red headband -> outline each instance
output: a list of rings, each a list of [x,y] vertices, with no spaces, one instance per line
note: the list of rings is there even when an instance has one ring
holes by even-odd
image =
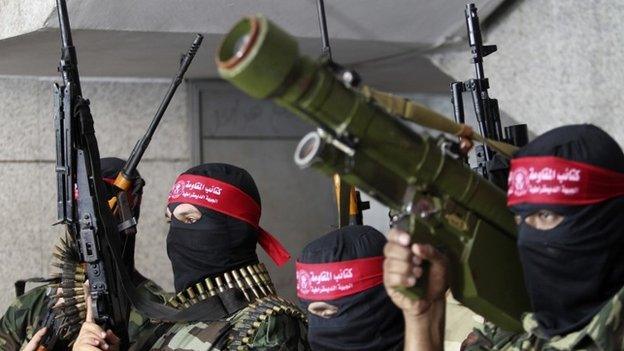
[[[524,203],[572,205],[584,205],[597,203],[615,197],[624,196],[624,174],[585,163],[571,161],[558,157],[545,156],[541,157],[524,157],[512,160],[508,183],[508,206]]]
[[[297,295],[300,299],[316,301],[332,300],[351,295],[367,290],[383,283],[383,256],[374,257],[338,262],[314,264],[296,263]]]
[[[177,179],[172,189],[169,194],[168,203],[187,203],[211,209],[216,211],[241,220],[249,224],[258,229],[259,233],[258,241],[261,246],[279,267],[283,265],[291,256],[277,239],[259,226],[261,211],[259,204],[247,194],[239,189],[227,183],[211,178],[203,176],[187,174],[182,174]]]

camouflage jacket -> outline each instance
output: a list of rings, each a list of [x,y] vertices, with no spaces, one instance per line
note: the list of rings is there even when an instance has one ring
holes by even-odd
[[[49,285],[47,284],[32,289],[18,298],[10,305],[5,313],[0,320],[0,350],[7,351],[19,350],[29,342],[38,328],[40,318],[47,307],[49,300],[47,292]],[[154,282],[146,279],[138,287],[138,291],[146,297],[155,302],[164,303],[168,300],[169,296]],[[149,324],[147,319],[141,316],[136,310],[132,309],[130,314],[129,327],[129,331],[130,341],[133,342],[137,335]]]
[[[507,332],[486,323],[483,331],[477,330],[473,331],[465,342],[462,350],[469,351],[494,350],[509,351],[566,351],[571,350],[606,351],[624,350],[624,311],[622,307],[624,300],[624,287],[595,315],[588,325],[582,329],[566,335],[548,338],[539,330],[537,322],[533,314],[527,314],[523,319],[524,333],[519,334]]]
[[[156,351],[214,351],[237,350],[305,351],[310,350],[307,340],[307,323],[303,314],[295,305],[276,296],[267,296],[242,309],[233,315],[223,320],[210,323],[201,322],[179,323],[174,324],[147,350]],[[268,302],[286,307],[282,312],[263,316],[257,312],[262,310],[262,304]],[[154,324],[144,332],[150,334],[162,324]]]

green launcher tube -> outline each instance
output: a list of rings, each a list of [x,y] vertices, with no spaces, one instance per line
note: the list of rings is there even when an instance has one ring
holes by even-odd
[[[297,147],[294,161],[301,167],[313,167],[330,176],[337,173],[346,181],[402,214],[401,225],[411,233],[414,241],[435,244],[449,257],[451,274],[451,289],[456,299],[488,320],[507,330],[521,330],[521,314],[530,309],[516,246],[516,229],[512,214],[508,209],[504,192],[471,170],[448,149],[449,141],[442,137],[436,138],[416,131],[356,90],[341,81],[326,61],[316,61],[301,55],[296,40],[260,14],[240,20],[224,38],[218,51],[216,60],[220,76],[254,98],[269,99],[318,127],[318,131],[306,135]],[[400,289],[409,297],[418,298],[420,288]]]

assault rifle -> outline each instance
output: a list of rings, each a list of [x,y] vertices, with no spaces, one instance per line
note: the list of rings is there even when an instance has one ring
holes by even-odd
[[[111,329],[121,340],[121,348],[125,350],[128,346],[127,324],[129,312],[129,303],[123,292],[113,256],[110,252],[115,246],[110,244],[119,240],[116,223],[108,206],[100,169],[100,157],[88,100],[83,97],[78,70],[76,50],[73,44],[70,25],[65,0],[56,0],[61,38],[61,55],[59,70],[62,80],[62,85],[55,85],[55,104],[57,195],[58,221],[67,227],[68,233],[78,245],[81,259],[85,264],[86,276],[90,283],[90,294],[92,302],[94,320],[105,329]],[[53,347],[57,335],[54,329],[62,326],[54,326],[39,348],[45,350]]]
[[[470,61],[474,64],[475,78],[462,82],[451,82],[451,90],[455,121],[461,124],[465,124],[465,115],[463,103],[463,93],[468,91],[471,95],[475,114],[480,134],[491,140],[505,142],[520,147],[525,145],[528,140],[527,124],[521,124],[505,127],[504,135],[501,126],[500,113],[497,99],[491,98],[488,93],[489,85],[489,80],[485,75],[483,65],[483,58],[498,50],[496,45],[483,45],[479,20],[475,4],[471,3],[466,5],[465,13],[467,33],[472,56]],[[473,169],[502,189],[507,189],[508,160],[500,154],[495,152],[487,143],[475,146],[476,163]]]
[[[77,243],[81,261],[85,263],[86,275],[89,280],[94,320],[105,328],[110,328],[121,340],[120,349],[128,349],[127,326],[130,302],[141,304],[141,308],[156,316],[175,316],[175,311],[138,300],[129,275],[121,259],[120,232],[133,235],[136,222],[128,208],[125,191],[129,191],[135,181],[130,176],[134,172],[175,92],[204,38],[198,34],[189,51],[182,59],[179,69],[146,133],[137,143],[125,166],[118,176],[114,184],[120,189],[120,193],[109,200],[106,196],[101,178],[99,153],[88,102],[82,95],[77,65],[76,51],[73,44],[65,0],[56,0],[61,36],[61,59],[59,67],[63,82],[61,86],[55,85],[55,119],[57,159],[56,163],[57,181],[57,203],[59,223],[65,224],[73,242]],[[61,334],[67,331],[68,324],[62,315],[55,314],[53,306],[49,306],[41,324],[49,329],[38,350],[53,350]],[[118,215],[118,220],[113,216],[112,211]]]

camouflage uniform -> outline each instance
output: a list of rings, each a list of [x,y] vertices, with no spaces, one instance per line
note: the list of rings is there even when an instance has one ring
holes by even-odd
[[[310,349],[307,340],[307,320],[304,313],[293,303],[278,296],[264,265],[260,264],[238,270],[245,279],[241,279],[236,270],[219,277],[206,278],[204,283],[199,283],[176,295],[169,303],[174,307],[182,309],[216,295],[216,286],[219,291],[226,292],[230,289],[238,289],[245,297],[246,301],[242,308],[228,316],[213,322],[179,322],[174,324],[154,323],[144,329],[143,333],[132,350],[173,351],[183,351],[192,350],[196,351],[255,350],[295,350],[304,351]],[[229,285],[222,285],[226,281]]]
[[[231,339],[238,338],[236,334],[247,331],[251,326],[248,318],[253,314],[254,306],[248,306],[225,320],[211,323],[198,322],[190,323],[176,323],[148,349],[154,351],[184,351],[188,350],[199,351],[252,350],[309,350],[307,339],[307,327],[299,318],[286,314],[280,314],[266,318],[263,322],[259,323],[251,340],[245,343],[236,343]],[[217,335],[223,335],[219,339]]]
[[[6,351],[19,350],[28,343],[39,328],[39,320],[47,306],[50,300],[48,296],[49,285],[47,284],[32,289],[25,294],[16,299],[9,307],[4,315],[0,320],[0,349]],[[157,284],[147,279],[138,286],[138,292],[153,301],[165,304],[169,297]],[[132,309],[130,314],[129,325],[129,332],[131,343],[136,337],[148,324],[148,320],[140,315],[136,310]]]
[[[624,350],[624,312],[623,308],[624,298],[624,287],[595,315],[588,325],[582,329],[566,335],[548,338],[540,332],[537,322],[533,314],[527,314],[523,319],[523,326],[525,333],[517,334],[504,331],[487,323],[482,331],[478,330],[473,331],[465,342],[462,350],[469,351],[494,350],[511,351],[552,351],[577,350],[600,351]]]

